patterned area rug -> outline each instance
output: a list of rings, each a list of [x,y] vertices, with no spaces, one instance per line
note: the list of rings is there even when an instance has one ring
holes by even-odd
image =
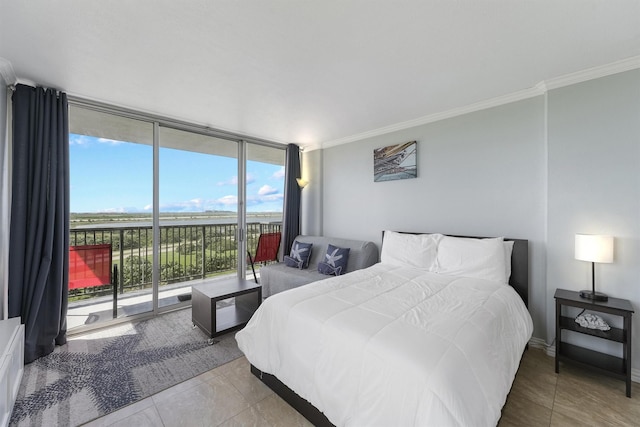
[[[102,416],[237,358],[243,355],[237,347],[233,332],[222,336],[215,345],[208,345],[208,336],[199,329],[192,327],[191,309],[185,309],[133,324],[120,325],[105,330],[72,338],[66,345],[57,348],[49,355],[26,365],[18,397],[12,415],[10,426],[56,425],[76,426]]]

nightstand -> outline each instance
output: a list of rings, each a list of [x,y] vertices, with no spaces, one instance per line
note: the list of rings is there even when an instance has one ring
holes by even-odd
[[[571,362],[622,380],[626,381],[626,396],[631,398],[631,353],[632,325],[631,318],[634,311],[629,300],[608,297],[608,301],[596,302],[581,298],[579,292],[561,289],[557,289],[554,296],[556,303],[556,345],[555,372],[559,373],[559,361]],[[583,327],[576,323],[573,317],[562,316],[562,306],[574,307],[592,312],[612,314],[623,318],[623,329],[611,327],[610,331],[602,331]],[[602,339],[621,343],[623,347],[623,358],[617,357],[584,348],[562,341],[561,330],[568,330]]]

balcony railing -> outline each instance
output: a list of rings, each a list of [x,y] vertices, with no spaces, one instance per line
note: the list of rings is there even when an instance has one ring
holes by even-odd
[[[180,225],[160,226],[159,261],[160,285],[204,278],[236,271],[238,263],[237,224],[190,224]],[[70,234],[70,246],[110,244],[112,251],[112,264],[117,267],[118,274],[112,278],[119,294],[152,287],[153,230],[151,226],[127,226],[120,227],[71,229]],[[281,232],[281,223],[256,223],[247,223],[247,248],[254,252],[260,233]],[[70,289],[69,294],[70,300],[75,300],[114,293],[113,284],[80,289]]]

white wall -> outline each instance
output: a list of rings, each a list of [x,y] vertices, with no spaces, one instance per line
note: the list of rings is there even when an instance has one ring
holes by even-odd
[[[574,260],[574,237],[576,233],[609,234],[615,237],[614,264],[596,264],[596,289],[615,297],[629,299],[636,310],[633,325],[633,367],[640,370],[640,255],[640,70],[635,70],[551,91],[548,100],[549,115],[548,128],[549,166],[547,265],[548,306],[552,307],[555,288],[578,290],[591,288],[591,263]],[[582,339],[580,344],[614,354],[621,355],[621,345]],[[547,336],[554,337],[554,310],[547,310]],[[619,319],[602,315],[611,322]],[[564,339],[577,340],[579,336],[568,337]]]
[[[322,193],[323,185],[322,174],[323,150],[317,150],[302,154],[301,177],[310,183],[302,190],[301,205],[301,234],[308,235],[323,235],[323,216],[316,213],[322,212]]]
[[[555,307],[553,296],[556,288],[579,290],[590,287],[590,266],[574,259],[574,234],[579,233],[606,233],[616,236],[615,263],[596,265],[597,288],[615,297],[629,299],[638,311],[640,304],[640,70],[634,70],[549,91],[547,95],[323,150],[322,172],[323,180],[321,211],[304,213],[322,215],[323,235],[381,241],[381,230],[386,229],[525,238],[530,240],[530,307],[535,327],[534,336],[552,344],[555,337]],[[418,179],[373,183],[373,148],[418,140]],[[638,378],[640,370],[640,313],[636,313],[633,323],[633,353],[634,379]],[[614,354],[621,353],[620,345],[591,340],[586,345]],[[608,318],[614,325],[617,319]]]
[[[370,240],[381,244],[381,230],[437,232],[453,234],[522,238],[530,240],[530,309],[534,322],[536,336],[545,338],[546,300],[544,249],[546,198],[546,148],[544,143],[544,96],[535,98],[324,150],[323,230],[325,235]],[[418,160],[418,178],[377,183],[373,181],[373,150],[380,147],[417,140]]]

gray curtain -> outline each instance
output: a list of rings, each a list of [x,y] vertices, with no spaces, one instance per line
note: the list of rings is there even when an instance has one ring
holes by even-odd
[[[25,326],[25,363],[30,362],[53,351],[55,345],[63,345],[66,341],[69,222],[68,112],[67,95],[54,90],[18,85],[13,95],[13,130],[12,197],[10,235],[8,305],[10,317],[20,316]]]
[[[297,182],[297,178],[300,178],[301,167],[300,166],[300,150],[298,146],[294,144],[289,144],[286,151],[285,180],[285,197],[284,204],[283,233],[282,240],[283,254],[288,255],[296,236],[300,235],[300,212],[301,190]]]

